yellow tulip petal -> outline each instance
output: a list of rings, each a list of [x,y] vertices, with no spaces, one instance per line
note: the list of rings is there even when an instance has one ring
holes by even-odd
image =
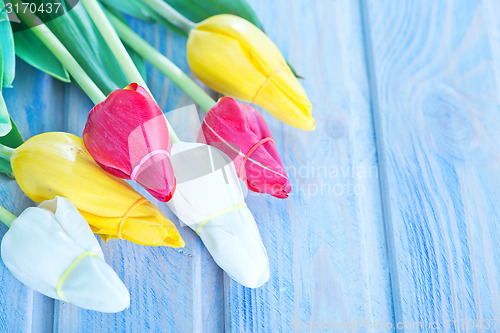
[[[280,52],[268,37],[259,29],[247,21],[234,15],[224,14],[210,17],[197,25],[196,29],[192,30],[189,37],[187,47],[187,55],[189,64],[195,76],[211,88],[223,94],[260,105],[278,119],[293,126],[307,130],[314,130],[314,120],[311,116],[311,105],[302,87],[294,76]]]

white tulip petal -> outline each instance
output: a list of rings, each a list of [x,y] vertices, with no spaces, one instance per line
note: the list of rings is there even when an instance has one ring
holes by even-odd
[[[89,226],[85,223],[87,230],[83,228],[81,223],[83,219],[72,203],[62,197],[55,200],[41,205],[46,208],[28,208],[13,222],[11,227],[4,236],[1,245],[1,254],[4,264],[17,279],[29,287],[52,298],[66,300],[77,305],[88,309],[106,312],[118,312],[128,306],[130,301],[128,291],[114,271],[104,262],[102,252],[95,237],[92,233]],[[71,226],[74,221],[78,226]],[[56,216],[62,220],[57,220]]]
[[[72,240],[79,244],[85,251],[89,251],[95,253],[104,261],[104,256],[101,248],[97,240],[84,217],[79,212],[77,208],[67,199],[63,197],[56,197],[55,199],[42,202],[38,207],[50,210],[51,212],[55,214],[56,219],[61,226]]]
[[[178,183],[173,197],[167,204],[178,217],[182,221],[194,230],[199,229],[198,233],[217,264],[223,269],[235,280],[245,286],[255,288],[260,286],[269,279],[269,260],[253,216],[244,203],[244,198],[234,165],[225,154],[213,147],[198,143],[192,143],[181,142],[173,145],[171,158]]]
[[[237,210],[233,210],[217,216],[203,224],[197,232],[200,237],[218,265],[233,279],[246,287],[255,288],[259,287],[269,280],[270,275],[269,266],[269,262],[266,250],[263,244],[256,224],[252,214],[245,206]]]
[[[11,227],[3,237],[1,247],[1,253],[4,264],[19,281],[43,294],[56,299],[61,299],[56,293],[56,286],[63,273],[82,252],[82,248],[70,239],[57,222],[53,213],[45,209],[31,207],[26,209],[13,223]]]
[[[130,296],[125,286],[110,266],[98,257],[92,256],[85,256],[69,273],[61,286],[61,293],[66,301],[83,308],[104,312],[119,312],[130,306]]]

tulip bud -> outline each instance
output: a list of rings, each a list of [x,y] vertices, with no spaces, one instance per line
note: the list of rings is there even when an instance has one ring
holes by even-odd
[[[172,162],[177,180],[177,188],[172,199],[167,204],[178,217],[191,228],[197,232],[215,261],[229,276],[244,286],[255,288],[265,283],[269,278],[269,264],[268,257],[253,216],[245,204],[241,188],[232,162],[225,154],[213,147],[197,143],[178,142],[172,146]]]
[[[279,198],[287,198],[291,188],[283,165],[277,151],[270,131],[263,117],[253,108],[248,105],[240,103],[229,97],[223,97],[218,102],[205,116],[198,137],[198,141],[206,143],[218,148],[228,155],[232,157],[240,179],[244,180],[250,190],[261,193],[266,193]]]
[[[19,281],[43,294],[56,299],[63,300],[83,308],[103,312],[119,312],[130,306],[130,296],[125,286],[110,266],[105,263],[101,248],[84,218],[70,201],[61,197],[57,197],[53,200],[43,202],[38,208],[32,207],[28,208],[16,219],[12,223],[11,227],[4,236],[1,245],[1,254],[4,264]]]
[[[78,209],[90,225],[93,231],[98,234],[104,239],[117,238],[125,239],[139,244],[157,246],[184,247],[184,242],[173,223],[169,220],[151,203],[124,181],[104,171],[94,160],[85,148],[82,139],[74,135],[66,133],[55,132],[41,134],[31,138],[15,150],[11,160],[14,175],[20,187],[27,196],[37,203],[60,196],[68,198]]]
[[[314,120],[311,116],[311,105],[306,94],[277,48],[265,33],[249,22],[237,16],[226,14],[221,14],[209,18],[201,22],[190,32],[187,47],[187,58],[193,74],[209,87],[217,92],[259,105],[265,109],[278,119],[293,126],[307,130],[314,130]]]
[[[170,151],[171,147],[168,129],[164,116],[157,104],[143,88],[134,83],[125,88],[116,90],[109,95],[106,100],[96,105],[90,112],[83,134],[84,144],[88,151],[101,167],[117,177],[136,181],[156,198],[161,201],[169,201],[175,188],[175,179],[170,160]]]

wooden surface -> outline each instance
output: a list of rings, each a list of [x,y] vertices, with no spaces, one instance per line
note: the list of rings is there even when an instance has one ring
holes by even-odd
[[[286,126],[264,112],[289,176],[294,191],[286,201],[248,192],[247,201],[256,218],[270,258],[271,280],[259,289],[249,289],[235,283],[219,270],[197,236],[188,228],[178,227],[187,244],[184,249],[152,248],[116,240],[101,242],[106,258],[130,290],[132,301],[130,309],[114,315],[88,311],[45,297],[18,283],[0,261],[0,332],[292,332],[296,331],[371,332],[399,331],[404,332],[500,332],[500,316],[500,103],[500,3],[495,0],[402,1],[384,0],[250,0],[270,37],[305,80],[301,81],[312,102],[317,131],[306,132]],[[19,61],[13,88],[4,90],[7,104],[25,139],[45,131],[66,131],[80,135],[92,104],[77,86],[60,83]],[[132,27],[186,71],[185,39],[169,32],[162,26],[131,20]],[[152,66],[148,65],[148,83],[164,112],[192,104],[191,100]],[[0,203],[17,214],[31,204],[12,179],[0,178]],[[183,140],[195,139],[197,115],[176,112],[168,114]],[[179,225],[166,206],[157,202],[166,215]]]

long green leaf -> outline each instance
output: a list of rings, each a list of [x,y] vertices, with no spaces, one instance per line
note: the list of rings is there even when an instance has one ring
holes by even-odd
[[[2,137],[0,137],[0,144],[7,146],[11,148],[16,148],[20,146],[20,145],[24,143],[24,141],[16,125],[12,119],[10,119],[11,124],[12,128],[10,132],[6,135]]]
[[[121,0],[101,0],[102,3],[106,5],[109,9],[113,11],[125,13],[146,21],[157,21],[158,17],[156,16],[154,11],[152,10],[140,0],[129,0],[125,1]]]
[[[125,87],[129,83],[125,74],[119,65],[113,54],[102,37],[81,3],[80,3],[66,14],[59,17],[47,23],[49,28],[65,46],[86,72],[101,90],[106,95],[116,89]]]
[[[6,136],[0,137],[0,144],[7,146],[11,148],[16,148],[22,144],[23,140],[17,128],[11,118],[12,129]],[[0,173],[4,173],[13,178],[12,170],[10,164],[10,162],[0,158]]]
[[[15,52],[19,57],[32,66],[64,82],[71,82],[69,74],[62,64],[59,61],[45,46],[36,36],[31,30],[25,30],[14,33],[15,47]],[[32,51],[36,49],[36,53]]]
[[[10,166],[10,162],[7,161],[3,159],[0,159],[0,173],[2,173],[6,174],[11,177],[13,176],[12,174],[12,170]]]
[[[209,17],[217,14],[230,13],[244,18],[262,29],[262,25],[254,11],[245,0],[206,0],[202,1],[192,0],[164,0],[185,17],[194,22],[199,22]],[[110,8],[136,17],[140,19],[162,23],[170,28],[174,28],[179,33],[186,35],[185,33],[177,28],[161,17],[152,9],[140,0],[102,0],[100,1]]]
[[[0,78],[3,82],[3,86],[10,87],[14,79],[15,75],[15,60],[14,43],[10,23],[8,19],[8,15],[6,11],[4,0],[0,0],[0,41],[2,45],[3,65],[3,74]]]
[[[194,22],[199,22],[211,16],[219,14],[231,14],[239,16],[251,22],[261,29],[263,28],[261,23],[256,14],[246,0],[206,0],[202,1],[196,0],[163,0],[184,16]]]
[[[0,81],[0,136],[4,136],[4,135],[8,134],[11,129],[12,128],[8,111],[2,95],[2,81]],[[0,77],[3,77],[3,71],[4,65],[2,47],[2,42],[0,39]]]

